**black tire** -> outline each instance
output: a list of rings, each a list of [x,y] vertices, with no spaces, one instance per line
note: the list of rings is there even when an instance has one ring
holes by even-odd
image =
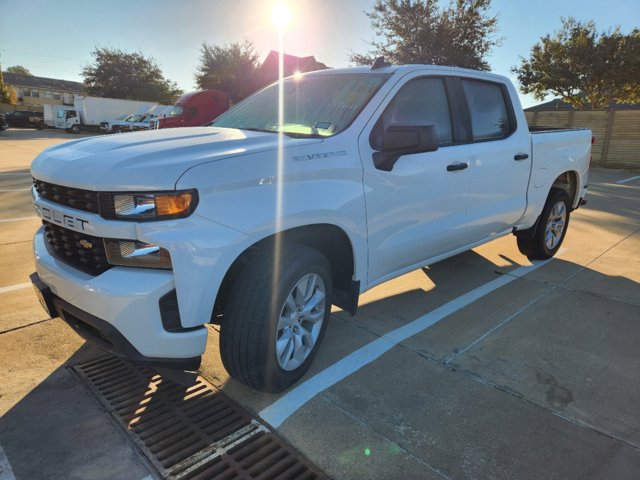
[[[280,392],[292,385],[307,371],[321,343],[326,327],[331,307],[332,280],[330,264],[324,255],[312,248],[296,244],[284,244],[277,270],[273,252],[269,247],[262,252],[241,271],[234,285],[225,309],[220,330],[220,351],[223,364],[232,377],[257,390],[272,393]],[[308,274],[314,274],[320,277],[325,290],[324,313],[318,337],[310,352],[300,366],[292,370],[282,368],[276,356],[277,325],[286,300],[297,284]],[[279,271],[279,280],[274,277],[275,270]]]
[[[71,127],[71,132],[75,134],[79,134],[81,131],[81,129],[79,125],[75,124]]]
[[[527,230],[516,232],[517,242],[520,252],[525,255],[530,259],[536,259],[543,260],[553,257],[561,247],[569,225],[571,206],[570,200],[566,191],[562,189],[553,187],[550,192],[540,217],[535,226]],[[551,234],[554,238],[551,247],[547,242],[547,237],[551,231],[549,229],[550,219],[555,206],[560,203],[563,203],[565,218],[562,230],[558,235]]]

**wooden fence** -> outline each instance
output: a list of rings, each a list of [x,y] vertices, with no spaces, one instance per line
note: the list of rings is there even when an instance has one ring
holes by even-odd
[[[640,110],[620,110],[618,111],[547,111],[525,112],[528,123],[532,126],[571,127],[582,127],[591,129],[597,141],[592,150],[593,159],[592,164],[612,168],[640,168]]]

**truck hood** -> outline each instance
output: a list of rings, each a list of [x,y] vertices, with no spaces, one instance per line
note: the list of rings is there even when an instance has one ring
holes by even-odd
[[[178,179],[187,169],[203,163],[260,152],[277,150],[277,135],[272,133],[253,132],[242,130],[211,127],[194,127],[156,130],[81,139],[51,147],[42,152],[32,163],[31,170],[34,177],[43,181],[87,190],[102,191],[162,190],[173,189]],[[284,147],[319,142],[315,139],[296,139],[284,137]]]

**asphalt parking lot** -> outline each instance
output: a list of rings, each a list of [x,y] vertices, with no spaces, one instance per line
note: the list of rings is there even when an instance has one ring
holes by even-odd
[[[640,172],[596,168],[591,173],[588,204],[573,213],[562,253],[553,260],[533,265],[517,251],[515,239],[509,236],[381,285],[361,296],[357,317],[334,310],[322,347],[309,372],[298,385],[280,395],[258,394],[227,377],[217,352],[217,330],[212,327],[200,375],[270,426],[284,439],[329,476],[338,479],[486,479],[640,479],[640,179]],[[47,319],[27,281],[32,270],[31,237],[40,223],[31,210],[29,163],[46,146],[78,137],[62,132],[9,129],[0,136],[0,398],[0,479],[154,479],[158,475],[104,408],[69,367],[105,355],[84,342],[59,319]]]

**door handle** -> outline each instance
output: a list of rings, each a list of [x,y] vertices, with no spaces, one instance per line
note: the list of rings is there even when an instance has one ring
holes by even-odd
[[[519,153],[514,156],[514,160],[519,161],[525,160],[528,159],[529,155],[526,153]]]
[[[461,163],[457,164],[451,164],[447,166],[447,171],[451,172],[452,171],[458,171],[466,169],[469,166],[468,163]]]

